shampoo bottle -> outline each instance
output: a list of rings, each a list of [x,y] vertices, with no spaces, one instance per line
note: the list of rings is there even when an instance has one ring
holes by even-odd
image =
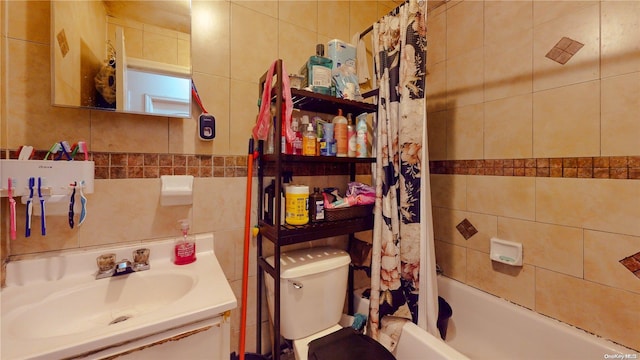
[[[348,147],[348,152],[347,156],[350,157],[356,157],[356,127],[353,121],[352,114],[348,112],[347,117],[348,125],[347,129]]]
[[[346,157],[348,154],[348,122],[346,118],[342,115],[342,109],[338,109],[338,115],[333,118],[332,122],[334,125],[334,135],[336,143],[336,156],[341,157]]]
[[[312,156],[316,156],[316,133],[311,122],[307,126],[306,130],[303,135],[302,148],[302,155]]]
[[[356,135],[356,157],[361,158],[368,157],[367,144],[368,141],[367,136],[367,130],[366,113],[357,116]]]
[[[195,240],[188,234],[189,230],[189,224],[188,220],[184,219],[179,221],[181,225],[182,237],[177,240],[174,249],[174,263],[177,265],[184,265],[192,263],[196,260],[196,247]]]

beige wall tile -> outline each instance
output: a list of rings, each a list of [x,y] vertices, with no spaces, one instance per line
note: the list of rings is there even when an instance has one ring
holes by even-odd
[[[497,236],[497,217],[493,216],[463,211],[454,210],[443,208],[435,208],[434,213],[434,235],[437,240],[450,243],[488,253],[490,249],[490,238]],[[456,228],[457,225],[465,219],[466,219],[479,231],[466,241]]]
[[[600,81],[592,81],[533,93],[533,157],[561,157],[598,156],[600,152]]]
[[[169,118],[169,152],[181,154],[229,154],[229,139],[230,87],[228,78],[193,72],[192,77],[197,87],[198,93],[207,111],[216,118],[216,135],[213,141],[200,141],[198,133],[198,119],[202,111],[194,100],[192,108],[192,120]]]
[[[578,277],[583,277],[583,230],[579,228],[574,228],[540,223],[500,217],[498,221],[498,238],[523,244],[523,258],[525,263]]]
[[[122,179],[118,180],[96,180],[94,186],[94,192],[88,199],[88,207],[86,223],[80,227],[79,242],[82,247],[137,241],[144,239],[153,239],[180,236],[180,227],[177,221],[181,219],[190,219],[190,223],[195,224],[191,215],[191,206],[179,206],[163,207],[159,206],[161,184],[160,179]]]
[[[255,82],[260,78],[277,57],[277,38],[278,34],[276,30],[278,25],[277,19],[236,4],[232,2],[231,9],[231,15],[230,22],[231,26],[230,41],[230,74],[232,79]]]
[[[481,252],[467,248],[467,284],[531,309],[535,308],[535,267],[526,264],[521,267],[516,267],[496,262],[491,261],[488,253]]]
[[[461,210],[467,210],[467,177],[459,175],[445,175],[431,174],[431,188],[432,206]]]
[[[94,151],[115,152],[121,152],[164,153],[168,152],[168,119],[163,117],[151,117],[143,115],[126,114],[96,111],[92,111],[91,116],[91,140],[92,138],[91,149]]]
[[[228,281],[242,280],[242,255],[238,259],[237,252],[243,253],[243,229],[236,229],[237,230],[214,231],[214,251]],[[240,273],[237,272],[237,268],[240,268]],[[250,274],[256,274],[255,270],[254,272],[250,272]],[[255,251],[254,256],[249,258],[255,259]],[[237,266],[239,262],[240,267]]]
[[[484,96],[486,101],[509,97],[520,94],[530,94],[532,87],[532,40],[531,36],[532,32],[529,30],[522,33],[519,40],[511,43],[502,43],[485,46],[484,59]]]
[[[283,60],[286,69],[289,74],[297,74],[301,68],[308,60],[310,56],[315,55],[316,51],[316,33],[306,29],[283,21],[279,21],[279,38],[278,42],[279,46],[278,54],[279,58]],[[324,46],[325,56],[328,55],[328,47],[326,42],[321,42]]]
[[[193,72],[199,72],[226,77],[230,77],[230,3],[226,1],[192,1],[192,26],[194,30],[191,38],[193,51],[191,52],[192,56]],[[208,31],[196,30],[197,29],[208,29]]]
[[[428,34],[427,49],[427,68],[430,69],[433,64],[442,62],[447,59],[447,18],[445,12],[434,12],[427,14],[427,30]]]
[[[317,12],[318,17],[317,24],[317,30],[318,34],[330,37],[334,36],[345,41],[351,42],[351,37],[353,34],[350,30],[350,3],[343,1],[322,1],[317,3],[318,7]],[[355,30],[361,33],[367,26]],[[304,19],[307,14],[299,14],[300,17]]]
[[[30,41],[42,44],[50,44],[50,39],[49,30],[51,25],[50,21],[51,17],[51,4],[47,1],[6,1],[7,9],[7,34],[10,38]]]
[[[510,97],[485,103],[484,110],[484,159],[492,159],[527,158],[532,157],[533,137],[532,129],[533,115],[532,94]]]
[[[349,1],[349,36],[351,36],[357,32],[360,32],[366,29],[380,18],[378,11],[377,1],[371,1],[366,0],[362,1]],[[370,49],[368,44],[366,48]],[[365,43],[370,42],[368,39]],[[325,34],[324,30],[321,34]]]
[[[621,289],[640,293],[640,282],[637,277],[620,263],[619,261],[638,252],[640,241],[640,237],[586,230],[584,244],[584,279]]]
[[[634,330],[640,320],[640,314],[637,310],[640,306],[640,295],[621,290],[543,269],[537,267],[536,274],[536,310],[542,313],[620,343],[633,348],[640,348],[640,332]]]
[[[484,103],[461,107],[457,107],[449,112],[452,116],[447,119],[446,139],[447,155],[447,159],[483,159],[483,139],[484,115]]]
[[[597,79],[599,75],[599,3],[590,1],[590,5],[576,6],[577,8],[570,6],[563,12],[559,12],[556,19],[534,26],[533,71],[533,90],[538,91],[581,82]],[[578,41],[584,45],[566,64],[562,65],[545,57],[545,56],[563,36]],[[538,13],[534,6],[534,20]],[[563,9],[564,5],[559,5],[558,10]],[[537,7],[539,2],[534,2]],[[557,8],[553,6],[549,8]]]
[[[246,154],[248,147],[248,140],[252,135],[252,129],[255,124],[258,111],[256,100],[258,99],[257,83],[252,83],[232,80],[229,89],[231,95],[230,102],[229,146],[229,154]],[[255,94],[255,96],[247,96],[247,94]]]
[[[435,241],[435,250],[436,262],[441,268],[446,276],[462,282],[466,282],[467,264],[467,249],[463,247],[440,241]]]
[[[429,156],[429,160],[446,160],[446,128],[448,120],[448,117],[452,111],[440,111],[427,114],[428,145]]]
[[[467,183],[467,198],[468,210],[470,211],[494,215],[504,216],[526,220],[534,220],[535,210],[535,198],[536,190],[534,178],[522,177],[478,176],[468,176]]]
[[[196,178],[194,182],[194,200],[193,207],[194,225],[194,232],[200,232],[224,231],[244,228],[244,223],[245,203],[244,199],[246,192],[246,178],[236,177],[234,178]],[[237,197],[228,196],[230,194],[242,194],[243,201],[238,201]]]
[[[451,60],[461,55],[480,48],[483,46],[483,34],[484,24],[483,11],[484,3],[479,1],[465,1],[446,12],[447,32],[447,59]]]
[[[594,2],[589,0],[585,1],[565,1],[543,0],[533,0],[533,22],[535,27],[543,23],[562,18],[568,15],[578,12],[584,8],[594,5]]]
[[[306,1],[302,2],[296,1],[278,1],[278,17],[281,22],[283,21],[300,28],[303,28],[316,33],[318,30],[318,9],[323,4],[316,1]]]
[[[640,141],[640,101],[640,72],[637,72],[603,79],[601,83],[602,100],[601,109],[601,127],[602,137],[601,141],[602,147],[601,155],[606,156],[624,156],[638,153],[639,149],[638,145]]]
[[[602,77],[607,77],[632,72],[640,71],[640,43],[638,40],[640,36],[640,2],[634,1],[603,1],[601,4],[601,67]]]
[[[267,0],[263,1],[239,0],[233,0],[229,2],[231,2],[232,6],[241,6],[261,13],[274,18],[278,16],[278,1]]]
[[[11,104],[6,111],[8,129],[6,131],[8,148],[17,148],[22,145],[28,144],[39,149],[49,149],[53,143],[66,139],[72,143],[78,140],[89,138],[89,111],[63,108],[51,106],[51,86],[49,57],[50,53],[49,46],[30,42],[8,39],[7,43],[9,55],[8,64],[7,81],[11,86],[6,87],[7,104]]]
[[[484,41],[485,45],[501,46],[505,48],[513,47],[524,42],[531,46],[531,30],[533,27],[533,8],[532,1],[484,1]],[[510,31],[504,31],[507,27]]]
[[[484,101],[483,80],[484,56],[482,47],[481,49],[470,50],[454,58],[449,58],[446,62],[447,80],[446,78],[447,90],[447,107],[449,109],[468,105],[481,103]]]
[[[542,222],[637,236],[640,236],[640,208],[637,203],[640,198],[640,183],[635,180],[628,180],[553,178],[536,178],[536,221]]]
[[[445,110],[447,106],[447,84],[446,80],[447,76],[446,67],[446,62],[440,62],[430,65],[428,65],[426,79],[426,92],[427,112],[432,112]]]

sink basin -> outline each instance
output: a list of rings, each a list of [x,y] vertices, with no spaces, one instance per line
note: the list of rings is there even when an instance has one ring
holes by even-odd
[[[54,292],[40,301],[17,308],[11,315],[11,319],[5,319],[9,324],[8,328],[13,335],[24,338],[43,338],[78,333],[116,325],[140,315],[151,312],[173,303],[187,294],[193,287],[196,281],[193,275],[161,272],[154,273],[150,271],[97,280],[87,284]],[[37,328],[32,325],[38,323]]]
[[[197,262],[180,266],[171,263],[174,239],[103,249],[83,250],[35,259],[12,261],[7,264],[5,288],[0,292],[2,341],[0,359],[44,359],[81,357],[98,352],[115,351],[135,342],[143,342],[173,330],[223,317],[228,322],[228,311],[237,307],[236,299],[213,251],[213,234],[196,235]],[[96,257],[104,253],[115,253],[118,259],[126,258],[139,247],[150,248],[150,269],[129,274],[96,280]]]

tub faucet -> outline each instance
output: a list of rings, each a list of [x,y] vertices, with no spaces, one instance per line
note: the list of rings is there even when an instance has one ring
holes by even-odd
[[[116,263],[116,254],[110,253],[101,255],[96,259],[98,268],[95,278],[100,279],[110,277],[123,275],[138,271],[148,270],[150,268],[149,261],[149,256],[150,250],[146,248],[134,250],[133,254],[133,263],[127,259],[123,259]]]
[[[444,272],[440,265],[438,264],[436,264],[436,274],[439,275],[443,275],[444,273]]]

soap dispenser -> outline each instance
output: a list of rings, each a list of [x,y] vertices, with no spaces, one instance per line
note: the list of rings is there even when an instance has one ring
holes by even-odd
[[[183,219],[178,221],[181,225],[182,237],[178,238],[175,244],[174,251],[174,263],[177,265],[184,265],[192,263],[196,260],[196,246],[195,241],[191,235],[189,235],[189,223],[187,219]]]

